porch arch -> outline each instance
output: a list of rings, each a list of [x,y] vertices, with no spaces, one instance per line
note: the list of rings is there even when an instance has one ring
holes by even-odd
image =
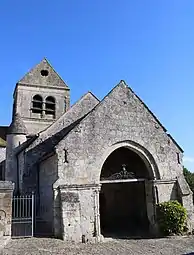
[[[155,198],[153,186],[153,180],[160,178],[157,166],[152,156],[145,148],[138,144],[131,141],[124,141],[112,145],[103,155],[101,165],[100,178],[101,188],[99,200],[100,225],[101,233],[105,236],[113,236],[120,231],[124,234],[124,231],[129,231],[128,234],[132,236],[140,225],[138,231],[146,233],[152,231],[152,228],[155,223]]]
[[[100,181],[101,172],[104,164],[108,157],[116,150],[123,147],[128,149],[134,152],[138,155],[140,156],[140,157],[144,162],[149,172],[150,179],[154,180],[159,179],[160,179],[160,175],[159,170],[155,161],[152,155],[146,148],[139,144],[133,141],[125,140],[127,141],[124,141],[118,142],[109,147],[103,154],[100,161],[99,169],[100,169],[99,175],[99,179]]]

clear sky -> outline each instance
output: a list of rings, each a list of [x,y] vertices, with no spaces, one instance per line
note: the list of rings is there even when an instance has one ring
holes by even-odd
[[[1,66],[0,73],[1,96],[0,105],[0,125],[6,125],[10,124],[12,105],[12,95],[15,84],[28,70],[40,61],[43,57],[47,57],[56,70],[62,77],[71,89],[72,104],[84,93],[90,90],[101,99],[122,79],[141,97],[185,151],[185,165],[194,172],[194,31],[194,0],[137,0],[133,1],[127,0],[40,0],[29,1],[25,0],[0,0],[0,62]]]

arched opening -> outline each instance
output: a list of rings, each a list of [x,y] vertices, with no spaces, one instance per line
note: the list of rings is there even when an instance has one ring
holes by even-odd
[[[33,97],[32,104],[32,112],[35,113],[42,114],[43,108],[43,100],[41,96],[40,95],[36,95]]]
[[[53,118],[55,118],[55,98],[51,96],[49,96],[46,98],[45,107],[45,113],[47,116],[47,117],[49,116]]]
[[[148,217],[146,195],[145,182],[153,178],[153,177],[149,168],[149,163],[142,157],[134,151],[126,147],[120,147],[110,154],[104,163],[101,172],[100,182],[102,183],[100,195],[100,218],[101,232],[105,237],[128,236],[140,236],[147,235],[149,231],[149,221]]]

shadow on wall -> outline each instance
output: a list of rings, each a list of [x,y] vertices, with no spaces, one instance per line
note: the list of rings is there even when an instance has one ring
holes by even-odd
[[[177,183],[176,181],[173,185],[172,192],[171,190],[170,200],[178,200],[176,201],[181,202],[180,199],[180,197],[178,191]]]
[[[151,233],[144,232],[144,234],[141,230],[141,233],[138,235],[137,233],[135,236],[126,234],[125,236],[124,232],[121,236],[121,234],[117,235],[118,234],[113,235],[112,233],[111,237],[112,239],[119,240],[140,240],[145,239],[143,240],[158,239],[156,240],[161,239],[165,238],[160,236],[149,234]],[[182,254],[185,255],[190,255],[188,254]],[[192,254],[194,255],[194,253],[190,253]]]
[[[83,117],[66,127],[60,131],[37,145],[26,153],[26,158],[30,159],[30,162],[32,162],[32,165],[37,162],[46,155],[52,152],[54,148],[59,142],[60,141],[83,119]]]
[[[35,169],[37,164],[40,163],[41,159],[54,151],[54,147],[58,144],[59,141],[63,139],[63,137],[67,135],[83,118],[83,117],[71,124],[52,136],[42,142],[38,144],[33,148],[26,152],[26,163],[24,172],[23,177],[23,181],[25,184],[25,188],[24,188],[26,192],[29,192],[28,188],[30,187],[36,186],[36,169]],[[27,144],[30,141],[26,141]],[[25,143],[22,145],[25,146]]]
[[[53,192],[53,183],[55,183],[58,178],[58,173],[55,168],[57,162],[56,155],[54,149],[60,140],[65,136],[79,123],[81,119],[64,128],[60,131],[47,139],[38,144],[33,148],[26,152],[25,165],[25,171],[23,177],[23,193],[31,193],[32,189],[36,195],[36,217],[35,236],[42,236],[53,237],[53,217],[54,219],[53,210],[54,203]]]
[[[186,253],[181,255],[194,255],[194,252],[190,252],[192,253]]]

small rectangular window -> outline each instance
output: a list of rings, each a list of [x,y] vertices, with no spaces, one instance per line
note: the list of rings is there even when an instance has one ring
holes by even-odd
[[[180,154],[178,152],[177,154],[177,158],[178,164],[181,164]]]
[[[68,158],[67,160],[68,154],[68,153],[66,149],[64,149],[64,163],[68,163]]]

